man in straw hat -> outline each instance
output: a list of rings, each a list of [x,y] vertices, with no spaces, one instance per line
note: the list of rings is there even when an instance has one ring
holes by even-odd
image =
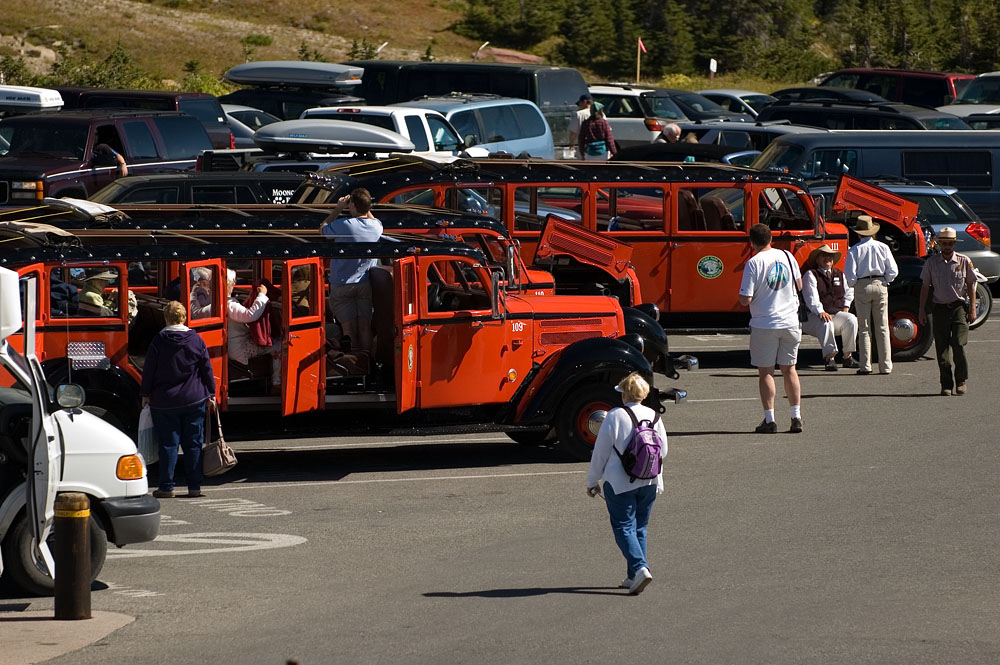
[[[792,411],[790,433],[799,433],[803,431],[801,412],[801,389],[796,367],[801,331],[798,315],[799,300],[798,291],[801,287],[800,267],[789,252],[771,248],[772,230],[764,224],[754,224],[749,231],[749,239],[755,254],[745,265],[738,297],[739,303],[750,308],[750,345],[751,363],[758,368],[758,386],[765,419],[754,429],[755,433],[777,434],[777,425],[774,419],[774,407],[776,387],[773,375],[775,364],[780,368],[788,401]]]
[[[871,354],[871,331],[873,318],[875,338],[879,355],[879,368],[881,374],[891,374],[892,367],[888,320],[888,286],[898,274],[898,267],[888,246],[874,238],[880,227],[869,215],[861,215],[856,220],[855,231],[862,239],[848,251],[845,266],[845,273],[848,285],[855,288],[855,300],[860,334],[859,365],[858,374],[867,375],[872,373]]]
[[[821,343],[826,371],[838,371],[836,359],[837,349],[836,335],[840,333],[843,343],[843,364],[845,368],[855,368],[859,365],[852,355],[855,350],[858,327],[858,320],[849,310],[854,298],[854,291],[847,283],[843,272],[835,266],[843,254],[825,244],[812,251],[806,264],[813,267],[803,274],[802,296],[809,311],[809,318],[803,325],[803,332],[818,337]]]
[[[937,240],[940,252],[929,257],[924,264],[921,275],[922,283],[918,316],[921,324],[927,323],[926,304],[928,293],[933,289],[932,325],[940,374],[941,395],[951,395],[953,387],[955,395],[965,395],[967,388],[968,366],[964,351],[968,336],[969,324],[975,319],[976,303],[976,279],[973,265],[968,257],[954,251],[957,240],[956,229],[945,227],[939,231]],[[954,359],[954,376],[952,372],[952,355]]]

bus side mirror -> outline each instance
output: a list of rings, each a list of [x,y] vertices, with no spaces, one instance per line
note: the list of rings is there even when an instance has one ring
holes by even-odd
[[[506,246],[505,269],[507,281],[507,290],[519,290],[518,259],[518,247],[513,244]]]
[[[825,199],[823,195],[813,195],[814,205],[814,209],[813,213],[814,217],[813,221],[814,225],[814,237],[818,239],[825,238],[825,228],[822,217],[821,211],[825,209]]]
[[[491,298],[492,320],[504,320],[506,312],[505,307],[501,302],[501,291],[500,287],[501,277],[501,273],[494,270],[491,274]],[[503,305],[504,309],[500,309]]]
[[[85,402],[85,392],[83,388],[76,384],[61,384],[56,389],[56,402],[61,408],[68,409],[77,409],[82,407]]]

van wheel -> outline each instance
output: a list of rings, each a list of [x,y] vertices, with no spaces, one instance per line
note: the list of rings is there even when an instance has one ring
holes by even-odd
[[[504,432],[508,437],[519,444],[527,446],[540,446],[547,440],[552,433],[552,429],[541,431],[510,431]]]
[[[25,513],[22,510],[2,544],[5,575],[9,575],[12,582],[21,589],[30,594],[40,596],[49,596],[54,594],[54,581],[36,550],[34,538]],[[103,567],[106,557],[108,542],[105,533],[92,514],[89,521],[91,581],[96,579]],[[55,535],[53,530],[47,539],[50,551],[54,553]]]
[[[135,441],[138,433],[138,414],[133,414],[127,405],[123,404],[123,400],[108,393],[98,391],[88,392],[82,409],[102,419],[123,432]]]
[[[608,411],[621,403],[621,397],[610,384],[586,384],[572,391],[565,399],[557,415],[556,424],[560,447],[570,456],[579,461],[589,461],[591,456],[601,422]]]
[[[890,342],[892,350],[892,360],[897,361],[915,361],[927,352],[933,342],[933,334],[930,320],[925,324],[920,323],[918,317],[918,299],[911,296],[906,296],[889,303],[889,316]]]
[[[976,315],[974,320],[970,325],[970,330],[980,327],[988,318],[990,314],[992,306],[992,295],[988,285],[984,283],[977,283],[976,288]]]

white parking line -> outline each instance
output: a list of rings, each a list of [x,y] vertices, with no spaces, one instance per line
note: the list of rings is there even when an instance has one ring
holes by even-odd
[[[436,439],[429,436],[421,439],[361,443],[330,444],[303,446],[283,446],[272,448],[245,448],[245,452],[259,452],[275,450],[285,451],[323,449],[336,449],[382,447],[389,446],[428,443],[436,444],[445,443],[504,443],[510,440],[497,437],[503,433],[484,433],[481,438]]]
[[[234,487],[220,487],[202,488],[202,492],[244,491],[250,489],[267,489],[290,488],[314,486],[408,482],[458,480],[526,477],[583,474],[587,472],[583,469],[572,471],[534,472],[503,474],[488,474],[453,476],[414,477],[353,480],[319,481],[312,481],[274,484],[264,483],[257,484],[241,483]]]

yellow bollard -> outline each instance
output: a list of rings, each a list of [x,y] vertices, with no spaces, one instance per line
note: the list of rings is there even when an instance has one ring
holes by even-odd
[[[55,620],[91,619],[91,575],[89,530],[90,510],[88,497],[82,493],[60,493],[56,498],[54,509],[55,551],[53,555],[55,563]]]

